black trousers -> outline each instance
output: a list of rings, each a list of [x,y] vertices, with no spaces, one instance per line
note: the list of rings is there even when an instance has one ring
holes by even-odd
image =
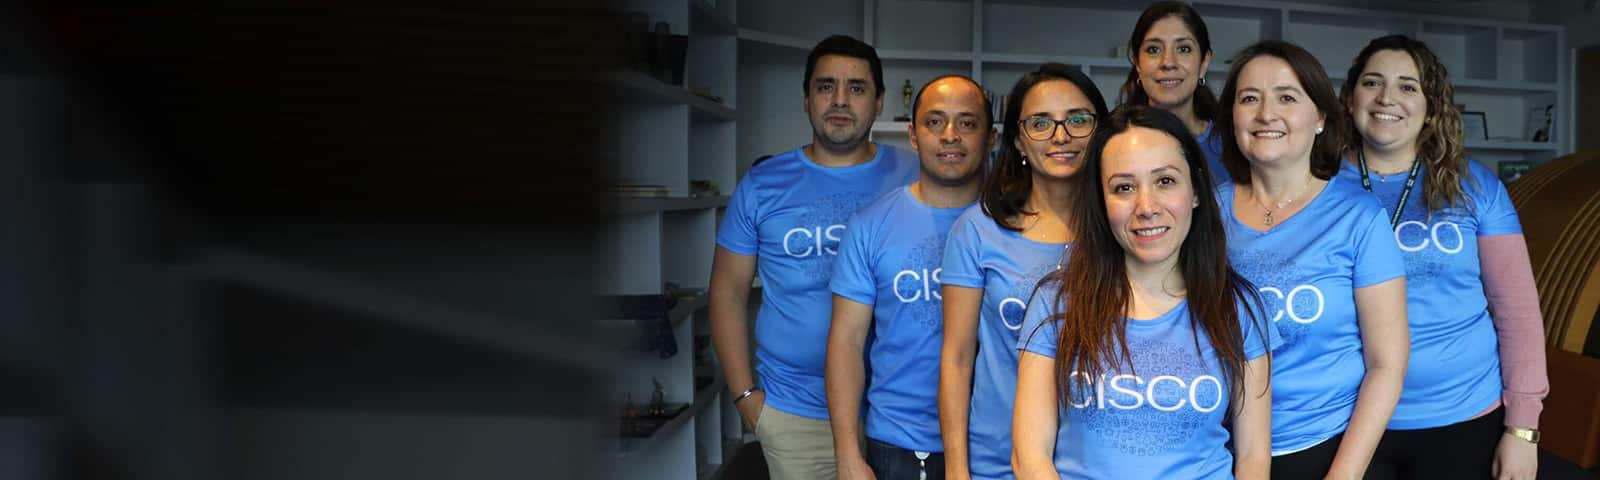
[[[1334,458],[1343,437],[1342,433],[1309,448],[1293,453],[1273,457],[1271,461],[1271,479],[1308,479],[1315,480],[1324,478],[1330,469]]]
[[[866,461],[878,480],[943,480],[945,476],[944,454],[937,452],[930,453],[919,459],[917,453],[894,445],[867,438]]]
[[[1402,479],[1431,479],[1440,478],[1459,479],[1490,478],[1493,459],[1504,430],[1504,408],[1500,407],[1478,418],[1440,427],[1412,430],[1387,430],[1375,453],[1366,478],[1379,480]]]

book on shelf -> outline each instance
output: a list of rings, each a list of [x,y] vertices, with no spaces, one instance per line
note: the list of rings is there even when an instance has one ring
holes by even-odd
[[[664,197],[668,196],[668,189],[663,185],[646,185],[618,184],[609,186],[605,189],[607,193],[619,197],[629,197],[652,198]]]

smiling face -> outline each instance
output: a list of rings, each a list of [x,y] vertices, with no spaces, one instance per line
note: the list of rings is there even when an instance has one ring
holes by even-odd
[[[1018,133],[1014,146],[1024,154],[1035,175],[1058,179],[1070,178],[1082,168],[1082,157],[1088,142],[1088,134],[1069,133],[1066,128],[1058,125],[1047,139],[1035,140],[1025,133]],[[1075,115],[1094,114],[1094,105],[1077,86],[1067,80],[1049,80],[1037,84],[1025,95],[1020,112],[1021,123],[1027,124],[1034,117],[1041,117],[1059,121],[1067,121]],[[1007,128],[1020,128],[1020,125],[1011,125]]]
[[[840,55],[824,55],[817,60],[804,101],[804,111],[808,114],[814,135],[814,141],[833,149],[848,149],[865,141],[872,125],[882,108],[882,98],[877,94],[869,63],[863,59]]]
[[[1324,125],[1325,116],[1311,99],[1288,62],[1275,56],[1263,55],[1249,60],[1239,71],[1232,110],[1232,122],[1239,149],[1252,165],[1306,162],[1309,168],[1311,150],[1319,131]]]
[[[940,185],[949,186],[965,185],[977,178],[982,163],[994,139],[994,130],[989,126],[981,92],[977,86],[965,79],[952,77],[940,80],[924,87],[909,131],[912,147],[921,160],[922,178]]]
[[[1355,126],[1368,147],[1383,151],[1415,151],[1419,135],[1427,119],[1427,99],[1423,89],[1422,76],[1410,54],[1401,50],[1382,50],[1373,54],[1366,63],[1348,102]]]
[[[1178,140],[1162,131],[1143,127],[1134,127],[1108,139],[1101,156],[1101,173],[1108,220],[1113,234],[1126,253],[1125,258],[1130,265],[1139,264],[1150,266],[1176,264],[1181,247],[1189,232],[1194,210],[1199,201],[1192,183],[1188,163],[1182,153],[1182,147]]]
[[[1203,51],[1193,34],[1178,16],[1168,16],[1152,24],[1132,60],[1138,72],[1140,85],[1147,94],[1151,105],[1162,109],[1171,110],[1189,107],[1201,78],[1209,67],[1210,55]]]

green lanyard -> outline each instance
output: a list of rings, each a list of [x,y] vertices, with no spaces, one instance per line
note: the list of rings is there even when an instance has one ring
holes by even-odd
[[[1391,229],[1397,227],[1401,214],[1407,203],[1421,165],[1420,158],[1413,162],[1403,189],[1391,218]],[[1369,176],[1369,170],[1364,155],[1364,150],[1358,150],[1359,166],[1362,186],[1367,192],[1372,192],[1372,187]]]

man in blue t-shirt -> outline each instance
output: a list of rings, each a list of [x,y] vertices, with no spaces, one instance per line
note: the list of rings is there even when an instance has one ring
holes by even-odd
[[[809,54],[804,81],[804,108],[812,127],[812,143],[753,165],[736,188],[718,232],[709,288],[711,334],[731,395],[746,427],[756,432],[773,479],[816,479],[837,476],[824,389],[824,360],[831,305],[827,285],[848,217],[866,202],[917,178],[917,162],[908,152],[868,141],[871,125],[881,111],[884,86],[881,63],[874,49],[854,38],[836,35],[823,40]],[[763,291],[755,325],[756,377],[750,357],[750,325],[747,315],[752,279],[759,273]]]
[[[967,77],[950,74],[925,84],[913,105],[909,137],[922,165],[918,181],[873,201],[850,219],[838,253],[829,287],[834,294],[831,330],[828,337],[826,382],[836,455],[841,479],[944,479],[943,446],[939,429],[937,398],[943,320],[939,278],[946,239],[955,220],[978,199],[981,166],[995,138],[983,89]],[[864,459],[857,432],[864,389],[868,407],[865,418],[867,442]],[[869,332],[875,336],[868,348]]]

